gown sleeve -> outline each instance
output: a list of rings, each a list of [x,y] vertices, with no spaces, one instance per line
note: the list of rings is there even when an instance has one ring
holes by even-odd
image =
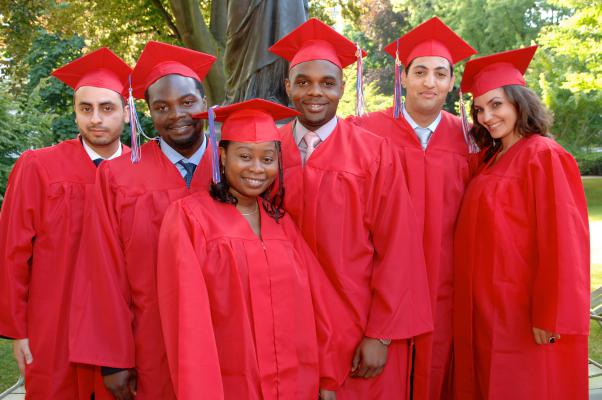
[[[135,366],[135,347],[132,327],[131,294],[119,232],[119,221],[115,207],[115,193],[111,183],[110,169],[103,163],[98,169],[92,202],[87,208],[77,261],[78,268],[73,289],[74,296],[82,301],[72,302],[70,321],[70,361],[119,368],[130,368]]]
[[[287,234],[299,254],[304,265],[307,269],[312,297],[317,334],[320,369],[320,388],[334,391],[340,387],[348,376],[351,370],[352,358],[357,343],[348,340],[349,336],[362,337],[362,331],[360,327],[353,324],[353,317],[348,315],[349,309],[343,302],[341,297],[337,293],[317,259],[302,237],[296,226],[291,222],[287,227]]]
[[[390,144],[386,140],[381,143],[380,158],[374,166],[374,172],[366,207],[370,232],[374,249],[374,264],[372,276],[372,301],[365,336],[374,338],[405,339],[433,330],[430,300],[423,249],[422,238],[418,233],[417,223],[405,181],[401,162],[396,156]]]
[[[10,175],[0,217],[0,336],[16,339],[27,338],[27,313],[28,295],[31,271],[31,261],[33,254],[33,244],[41,223],[41,213],[43,205],[47,180],[33,152],[25,152],[17,161]]]
[[[533,195],[535,226],[537,238],[537,267],[532,297],[532,320],[533,326],[547,331],[565,334],[587,335],[589,331],[589,270],[590,264],[589,233],[586,201],[578,167],[573,157],[562,150],[545,150],[538,153],[529,164],[529,177],[530,191]]]
[[[195,232],[194,224],[187,215],[180,202],[176,202],[169,207],[162,224],[158,245],[158,264],[157,275],[158,297],[161,321],[172,382],[178,399],[182,400],[197,399],[201,393],[203,399],[213,400],[224,399],[224,394],[217,348],[212,324],[210,307],[206,284],[201,267],[206,254],[206,246],[204,236],[199,232]]]

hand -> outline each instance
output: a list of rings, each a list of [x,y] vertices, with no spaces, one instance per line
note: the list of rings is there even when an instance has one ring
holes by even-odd
[[[29,343],[29,338],[23,339],[15,339],[13,342],[13,353],[14,357],[17,362],[19,370],[22,376],[25,376],[25,364],[30,365],[33,361],[33,357],[30,350]]]
[[[552,344],[556,341],[560,339],[560,335],[557,333],[550,332],[537,328],[533,327],[532,329],[535,342],[540,345]]]
[[[104,385],[115,398],[117,400],[133,400],[136,394],[136,388],[137,384],[136,377],[136,373],[135,369],[128,369],[126,370],[120,371],[103,377]]]
[[[336,393],[337,392],[324,389],[320,389],[319,394],[319,399],[322,400],[336,400]]]
[[[372,378],[378,376],[383,370],[387,360],[387,346],[381,343],[378,339],[369,338],[365,337],[356,349],[353,360],[351,376],[355,378]]]

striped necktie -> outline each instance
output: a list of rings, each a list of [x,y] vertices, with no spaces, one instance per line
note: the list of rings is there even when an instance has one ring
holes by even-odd
[[[184,177],[184,178],[187,188],[189,188],[193,177],[193,175],[197,166],[195,164],[187,162],[181,160],[177,162],[187,171]]]

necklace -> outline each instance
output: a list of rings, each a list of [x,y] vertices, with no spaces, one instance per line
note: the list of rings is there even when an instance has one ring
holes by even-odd
[[[243,213],[237,206],[237,208],[241,214],[241,215],[245,216],[249,216],[257,213],[258,209],[258,205],[259,204],[255,203],[255,207],[254,211],[247,213]]]

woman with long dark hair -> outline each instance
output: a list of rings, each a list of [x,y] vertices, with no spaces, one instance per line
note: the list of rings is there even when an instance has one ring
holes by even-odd
[[[468,61],[460,89],[473,95],[472,113],[474,125],[470,133],[484,151],[484,160],[479,173],[471,182],[465,195],[457,223],[455,238],[455,354],[456,394],[458,399],[587,399],[587,338],[589,327],[589,238],[586,202],[578,168],[574,158],[549,136],[552,118],[535,93],[525,87],[524,73],[537,49],[533,47],[505,52]]]
[[[318,279],[321,268],[282,206],[284,192],[278,130],[273,120],[296,116],[297,111],[263,100],[256,99],[214,109],[195,117],[223,122],[222,137],[210,191],[195,194],[177,202],[168,209],[161,230],[158,255],[158,293],[162,324],[171,376],[178,399],[317,399],[320,379],[328,377],[327,362],[323,360],[320,372],[318,344],[336,340],[336,335],[325,334],[334,330],[325,316],[320,292],[330,289],[317,283],[310,288],[310,278],[326,283],[326,278]],[[217,150],[214,133],[211,140],[215,154]]]

